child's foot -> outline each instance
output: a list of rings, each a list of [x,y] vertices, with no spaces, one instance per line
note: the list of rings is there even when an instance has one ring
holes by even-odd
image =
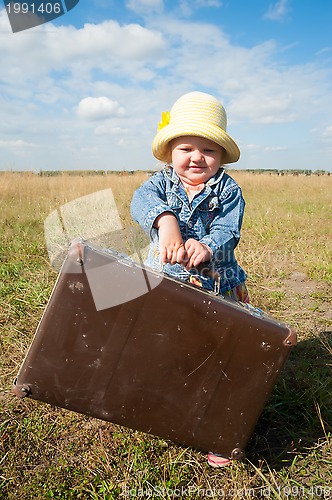
[[[210,466],[215,467],[223,467],[229,465],[231,461],[230,459],[223,457],[220,455],[215,454],[211,453],[208,453],[208,462]]]

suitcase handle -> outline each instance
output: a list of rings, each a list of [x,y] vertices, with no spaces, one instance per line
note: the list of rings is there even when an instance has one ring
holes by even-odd
[[[213,293],[216,295],[220,295],[221,278],[220,274],[218,272],[214,271],[212,264],[209,262],[201,262],[196,268],[200,275],[207,276],[214,280],[214,289]]]

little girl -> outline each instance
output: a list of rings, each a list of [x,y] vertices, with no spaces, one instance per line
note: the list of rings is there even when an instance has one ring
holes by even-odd
[[[227,119],[225,110],[219,101],[211,95],[200,92],[191,92],[177,99],[170,112],[162,113],[162,119],[152,145],[152,151],[155,157],[166,164],[162,171],[155,174],[134,193],[131,208],[132,218],[139,223],[150,237],[150,247],[146,265],[156,270],[161,270],[169,276],[201,286],[205,289],[229,296],[237,301],[250,302],[245,282],[246,274],[236,261],[234,250],[239,241],[245,203],[239,185],[224,171],[223,164],[235,162],[239,159],[240,152],[235,142],[226,132]],[[210,453],[207,458],[211,466],[218,467],[228,464],[230,460]],[[208,275],[199,270],[203,267],[208,268],[207,263],[213,269]]]

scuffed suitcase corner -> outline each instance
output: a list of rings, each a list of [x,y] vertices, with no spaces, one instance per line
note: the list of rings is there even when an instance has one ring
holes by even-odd
[[[70,244],[68,250],[68,258],[72,261],[76,263],[79,263],[82,267],[84,264],[85,254],[85,250],[84,239],[80,237],[76,237]]]
[[[287,338],[283,340],[284,345],[288,347],[293,347],[296,345],[297,341],[297,334],[295,330],[289,327],[289,334]]]
[[[16,378],[13,383],[12,390],[13,392],[17,397],[21,399],[26,397],[30,395],[31,391],[31,387],[25,384],[18,384],[18,379]]]

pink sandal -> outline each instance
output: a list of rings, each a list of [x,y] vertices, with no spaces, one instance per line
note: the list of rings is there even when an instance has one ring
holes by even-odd
[[[220,456],[222,455],[217,455],[212,453],[208,453],[208,464],[213,467],[217,468],[218,467],[223,467],[229,465],[231,461],[230,459]]]

